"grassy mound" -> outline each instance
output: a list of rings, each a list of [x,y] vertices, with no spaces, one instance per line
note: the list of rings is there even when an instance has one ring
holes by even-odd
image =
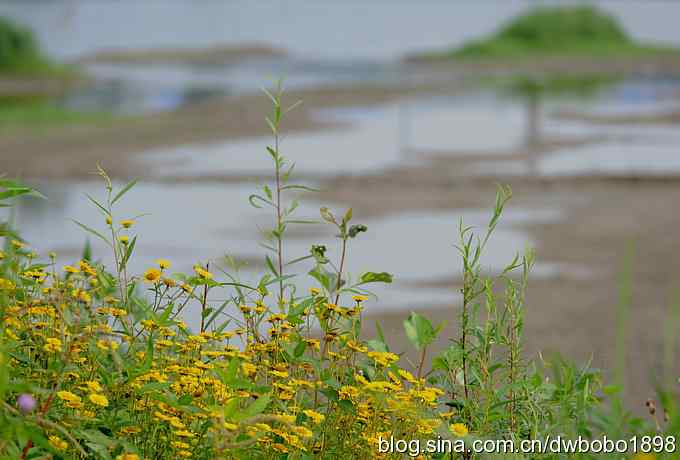
[[[46,77],[71,78],[77,75],[73,68],[52,62],[42,51],[32,31],[8,18],[0,16],[0,75],[24,75]]]
[[[32,32],[28,29],[17,24],[8,18],[0,17],[0,73],[51,73],[57,69],[42,53]]]
[[[542,7],[536,8],[508,23],[491,37],[470,42],[458,49],[445,53],[446,57],[467,58],[511,58],[548,55],[554,56],[567,55],[615,55],[642,54],[662,49],[638,44],[633,41],[614,17],[596,8],[587,6],[577,7]]]

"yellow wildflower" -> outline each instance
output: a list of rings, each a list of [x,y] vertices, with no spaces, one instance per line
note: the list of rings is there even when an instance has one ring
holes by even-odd
[[[200,277],[207,280],[212,279],[214,275],[210,272],[204,269],[197,265],[193,267],[196,274]]]
[[[359,394],[359,390],[355,387],[351,386],[342,386],[339,392],[339,395],[340,399],[351,400],[355,399],[357,398]]]
[[[140,458],[137,454],[129,453],[124,453],[126,454],[118,455],[116,458],[116,460],[140,460]]]
[[[170,267],[171,266],[171,262],[169,260],[165,259],[158,259],[157,258],[156,263],[162,271]]]
[[[282,378],[287,378],[289,374],[285,371],[284,371],[273,370],[269,371],[269,374],[275,377]]]
[[[129,228],[133,226],[135,223],[135,221],[131,219],[126,219],[121,221],[120,220],[120,225],[125,228]]]
[[[79,263],[79,268],[84,272],[92,276],[96,276],[97,274],[96,270],[86,261],[82,259]]]
[[[61,391],[57,392],[57,397],[62,400],[70,402],[80,402],[81,398],[73,393],[72,393],[68,391]]]
[[[372,359],[378,364],[385,367],[391,365],[399,360],[399,356],[393,353],[389,352],[382,352],[374,351],[367,353],[367,356]]]
[[[309,438],[313,436],[313,432],[309,429],[303,426],[296,426],[292,428],[292,431],[302,438]]]
[[[134,426],[129,426],[122,428],[120,431],[120,433],[125,435],[136,434],[140,433],[142,431],[140,427]]]
[[[172,417],[169,422],[171,426],[178,429],[182,429],[186,428],[186,425],[183,423],[181,421],[178,417]]]
[[[413,375],[413,374],[408,371],[402,369],[398,369],[398,373],[403,379],[408,381],[410,383],[414,384],[418,383],[418,381]]]
[[[451,425],[450,425],[449,429],[455,436],[459,437],[463,437],[467,436],[469,432],[467,426],[463,423],[455,423]]]
[[[64,450],[68,447],[68,443],[59,437],[55,435],[51,435],[53,436],[49,436],[48,441],[51,446],[58,450]]]
[[[313,410],[309,409],[310,410],[304,410],[303,413],[308,417],[315,423],[317,424],[321,423],[325,420],[325,416]]]
[[[161,271],[155,268],[149,268],[144,274],[144,278],[145,282],[154,283],[156,283],[161,277]]]
[[[85,384],[85,385],[89,391],[97,393],[102,391],[102,388],[100,384],[96,381],[88,381],[83,383]]]
[[[108,407],[109,403],[108,399],[103,395],[94,393],[88,396],[88,398],[92,403],[101,407]]]
[[[347,347],[356,352],[361,353],[366,353],[368,350],[368,348],[360,343],[355,342],[351,340],[347,342]]]
[[[47,340],[46,338],[46,343],[43,348],[44,348],[44,350],[50,353],[56,353],[61,351],[62,349],[62,343],[59,339],[55,338],[48,338]]]

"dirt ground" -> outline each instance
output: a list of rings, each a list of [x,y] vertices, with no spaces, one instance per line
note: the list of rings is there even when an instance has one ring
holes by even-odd
[[[184,144],[203,143],[266,135],[271,134],[264,118],[272,112],[271,101],[263,94],[231,98],[227,97],[182,108],[176,111],[145,116],[88,122],[76,125],[46,128],[38,132],[32,129],[16,130],[0,134],[0,145],[4,172],[10,175],[27,178],[65,179],[90,177],[98,162],[115,178],[146,177],[146,171],[135,162],[141,152]],[[305,102],[286,115],[283,133],[329,127],[313,119],[311,112],[315,109],[334,106],[383,103],[404,95],[405,90],[366,87],[362,88],[332,88],[285,92],[284,105],[289,106],[300,100]]]

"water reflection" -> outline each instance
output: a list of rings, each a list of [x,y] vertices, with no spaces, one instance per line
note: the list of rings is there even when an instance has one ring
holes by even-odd
[[[336,124],[337,128],[319,132],[291,134],[283,140],[282,149],[297,165],[297,172],[320,179],[339,174],[374,173],[392,168],[426,164],[432,158],[465,158],[468,164],[452,173],[521,174],[537,177],[546,173],[545,164],[563,164],[550,159],[555,155],[572,156],[576,162],[580,158],[590,158],[591,166],[578,170],[596,172],[612,163],[598,154],[589,155],[596,149],[616,149],[624,143],[629,153],[621,154],[639,158],[627,173],[635,172],[636,164],[643,170],[651,168],[678,171],[669,155],[646,152],[647,146],[656,145],[658,150],[672,150],[680,140],[680,136],[672,126],[597,124],[578,119],[555,116],[565,109],[586,113],[606,110],[610,113],[651,112],[668,108],[668,93],[680,89],[680,84],[670,85],[663,83],[658,87],[655,81],[567,80],[537,82],[524,82],[510,87],[481,89],[457,95],[418,96],[381,106],[321,110],[315,115],[325,123]],[[155,170],[159,177],[185,178],[216,177],[237,179],[242,176],[268,174],[270,167],[269,158],[262,153],[268,137],[249,140],[182,146],[148,154],[149,162],[164,154],[165,165]],[[629,87],[652,88],[636,92],[647,96],[629,99]]]

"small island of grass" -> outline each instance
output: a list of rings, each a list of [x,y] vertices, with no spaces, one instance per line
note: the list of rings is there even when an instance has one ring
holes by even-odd
[[[420,54],[415,59],[436,60],[446,59],[469,60],[498,60],[551,57],[611,57],[644,56],[674,53],[680,56],[677,50],[671,48],[638,43],[632,39],[614,17],[596,8],[588,6],[566,7],[537,7],[506,24],[490,37],[472,41],[456,49]]]
[[[0,131],[4,133],[28,128],[32,130],[41,129],[68,124],[77,124],[106,121],[113,118],[109,113],[79,111],[64,107],[57,99],[75,83],[82,80],[83,76],[76,67],[55,62],[42,51],[32,31],[8,18],[0,17]]]
[[[5,75],[28,75],[32,76],[41,75],[52,75],[56,73],[61,73],[64,69],[50,61],[41,51],[35,38],[31,30],[22,26],[17,24],[8,18],[0,17],[0,74]]]

